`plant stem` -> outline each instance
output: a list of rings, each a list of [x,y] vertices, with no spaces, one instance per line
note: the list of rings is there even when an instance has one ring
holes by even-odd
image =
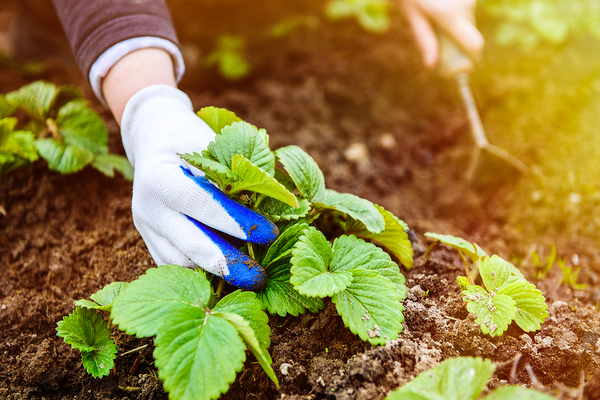
[[[255,260],[255,257],[252,244],[253,243],[247,242],[246,241],[247,245],[249,254],[251,258]]]
[[[120,356],[125,356],[125,355],[133,353],[139,351],[143,350],[148,347],[148,344],[146,344],[130,350],[120,354]]]
[[[217,298],[220,298],[221,296],[222,291],[224,287],[225,281],[222,279],[220,279],[219,284],[217,288],[216,293]]]

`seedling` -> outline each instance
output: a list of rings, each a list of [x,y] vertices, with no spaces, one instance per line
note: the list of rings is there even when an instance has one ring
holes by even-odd
[[[586,1],[566,2],[559,0],[535,0],[524,2],[514,2],[510,0],[502,0],[491,2],[481,2],[482,10],[497,19],[499,23],[496,32],[496,40],[499,44],[508,46],[517,45],[527,49],[535,47],[545,42],[554,45],[560,45],[570,38],[587,35],[600,36],[600,32],[597,27],[600,20],[600,11],[596,3]]]
[[[359,25],[367,32],[380,34],[386,32],[389,28],[390,24],[389,11],[390,3],[386,0],[331,0],[326,5],[325,10],[325,14],[328,19],[335,21],[344,19],[355,18]]]
[[[209,53],[205,62],[207,66],[211,66],[216,65],[220,74],[225,78],[233,81],[241,79],[247,76],[250,72],[251,68],[244,54],[246,43],[243,37],[232,35],[224,35],[218,37],[218,43],[216,49]]]
[[[37,159],[37,153],[47,161],[50,169],[64,174],[76,172],[89,165],[106,175],[112,177],[116,169],[128,179],[132,180],[133,170],[126,158],[108,152],[108,132],[100,117],[85,102],[77,88],[69,85],[57,86],[48,82],[36,81],[6,95],[6,99],[0,97],[0,117],[5,117],[17,109],[22,109],[30,119],[25,127],[27,133],[18,130],[12,134],[12,139],[8,139],[12,147],[13,154],[20,154],[20,161],[26,160],[31,163]],[[10,119],[4,124],[14,131],[16,121]],[[21,150],[14,150],[14,142],[19,142]],[[15,166],[14,161],[9,163],[11,169]],[[27,154],[25,158],[22,154],[24,148]],[[32,145],[36,152],[34,158]],[[0,158],[0,165],[4,164]]]
[[[480,265],[480,274],[485,288],[470,283],[467,278],[459,276],[457,280],[462,291],[463,297],[467,304],[467,310],[477,315],[476,323],[480,325],[482,333],[492,336],[500,336],[505,332],[509,324],[514,320],[520,328],[527,332],[538,330],[548,316],[547,307],[544,296],[535,286],[515,274],[516,267],[499,257],[495,255],[491,257],[484,257]]]
[[[91,296],[92,301],[86,300],[76,301],[76,308],[73,313],[57,323],[57,335],[74,348],[81,351],[83,365],[90,374],[96,378],[108,375],[114,366],[114,361],[117,351],[116,346],[110,336],[110,326],[96,310],[110,312],[114,301],[118,294],[127,287],[128,283],[118,282],[113,282]]]
[[[550,249],[550,254],[546,260],[545,264],[541,262],[538,253],[534,250],[531,255],[532,261],[534,266],[536,270],[535,277],[538,279],[543,279],[547,274],[550,270],[554,264],[556,260],[556,248],[553,242]]]
[[[457,357],[445,360],[434,368],[421,374],[416,378],[388,396],[385,400],[424,399],[449,399],[474,400],[479,398],[483,400],[508,400],[517,399],[540,400],[552,400],[553,396],[516,385],[508,385],[495,389],[485,396],[480,397],[496,367],[490,360],[468,357]]]
[[[35,138],[32,132],[20,130],[21,131],[14,130],[18,120],[15,118],[5,117],[0,119],[0,181],[3,181],[6,176],[11,172],[23,166],[30,164],[38,159],[38,154],[34,144]],[[0,96],[0,116],[2,113],[1,109],[3,97]]]
[[[476,321],[480,326],[483,333],[493,336],[502,335],[510,323],[514,320],[520,328],[527,332],[541,329],[540,325],[548,315],[544,296],[534,285],[528,282],[520,271],[512,264],[495,255],[489,257],[481,247],[456,236],[426,233],[425,236],[437,239],[427,250],[425,257],[428,257],[435,246],[442,243],[454,248],[460,253],[467,267],[467,260],[462,254],[464,252],[477,266],[477,270],[483,281],[485,288],[474,284],[474,280],[469,276],[467,268],[467,276],[458,276],[457,281],[462,291],[463,297],[467,304],[467,310],[477,315]]]
[[[577,283],[578,278],[579,280],[580,266],[574,270],[572,266],[566,266],[566,260],[560,259],[558,263],[561,270],[563,274],[563,276],[561,280],[561,284],[565,284],[570,286],[575,289],[579,290],[583,290],[589,286],[588,284]]]

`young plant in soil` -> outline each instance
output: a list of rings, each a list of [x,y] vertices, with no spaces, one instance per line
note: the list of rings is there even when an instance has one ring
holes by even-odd
[[[389,14],[390,2],[386,0],[330,0],[325,7],[325,14],[328,19],[332,21],[354,18],[361,27],[367,32],[379,34],[386,32],[390,28],[391,20]]]
[[[316,312],[324,308],[323,298],[330,296],[347,327],[354,333],[373,344],[383,344],[397,338],[402,330],[402,301],[406,295],[405,278],[389,254],[365,239],[377,241],[409,268],[413,265],[411,244],[408,238],[406,224],[381,207],[357,196],[326,189],[323,174],[313,159],[297,146],[287,146],[271,152],[267,132],[243,121],[229,110],[207,107],[197,113],[218,135],[203,153],[183,154],[182,158],[199,169],[227,195],[270,219],[279,226],[279,238],[269,247],[249,243],[243,249],[266,269],[267,283],[260,293],[236,291],[220,299],[204,273],[173,265],[152,268],[125,288],[115,297],[103,295],[105,289],[91,297],[96,302],[78,301],[76,312],[59,323],[59,335],[82,350],[82,357],[93,358],[93,365],[87,370],[96,376],[109,373],[108,362],[100,357],[99,347],[108,346],[104,332],[101,338],[87,337],[80,341],[77,325],[96,326],[95,317],[81,309],[92,308],[110,312],[111,321],[127,333],[141,337],[156,336],[154,356],[165,389],[172,399],[213,399],[226,391],[243,365],[247,345],[269,377],[278,385],[268,352],[270,331],[266,310],[272,314],[296,316],[307,311]],[[317,227],[325,215],[327,221],[334,221],[344,233],[331,242]],[[105,369],[98,373],[100,362]],[[276,168],[278,161],[284,169]],[[112,348],[101,355],[108,355]]]
[[[243,37],[234,35],[223,35],[218,37],[217,42],[217,47],[206,56],[205,64],[210,67],[216,65],[221,76],[228,80],[234,81],[245,78],[251,72],[251,67],[244,54],[246,45],[246,41]]]
[[[88,105],[77,88],[70,85],[57,86],[43,81],[36,81],[6,95],[0,97],[0,168],[3,174],[20,166],[38,160],[38,154],[47,161],[50,169],[65,174],[76,172],[88,165],[113,178],[115,169],[123,174],[125,178],[132,180],[133,170],[126,158],[108,152],[108,132],[102,120]],[[18,119],[8,117],[18,109],[23,110],[29,118],[24,130],[14,131]]]
[[[442,400],[449,399],[472,400],[478,399],[485,400],[508,400],[517,399],[540,400],[552,400],[554,397],[544,393],[515,385],[506,385],[492,391],[485,396],[480,397],[496,367],[490,360],[468,357],[458,357],[445,360],[434,368],[421,374],[413,380],[388,396],[385,400]]]
[[[432,249],[441,242],[458,250],[466,264],[463,252],[468,255],[477,266],[477,270],[483,282],[484,287],[475,284],[469,276],[459,276],[457,280],[467,305],[467,310],[477,315],[476,321],[480,326],[482,333],[492,336],[502,335],[507,329],[509,324],[513,321],[526,332],[535,331],[541,328],[540,324],[548,317],[547,306],[542,292],[526,280],[522,273],[512,264],[495,255],[490,257],[477,245],[460,238],[449,235],[441,235],[428,233],[424,235],[436,239],[426,253],[426,259],[431,253]]]

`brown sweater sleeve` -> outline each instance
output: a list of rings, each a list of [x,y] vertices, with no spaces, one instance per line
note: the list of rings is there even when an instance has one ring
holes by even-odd
[[[112,46],[124,40],[136,37],[149,36],[162,38],[178,44],[176,35],[169,12],[164,0],[53,0],[57,12],[69,41],[78,64],[86,79],[89,75],[90,68],[100,55]]]

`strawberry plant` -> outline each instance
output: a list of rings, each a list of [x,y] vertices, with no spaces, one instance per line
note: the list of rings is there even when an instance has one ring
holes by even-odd
[[[434,368],[421,374],[413,380],[391,394],[386,400],[417,399],[421,400],[429,399],[444,400],[448,399],[469,400],[474,400],[479,398],[483,400],[511,400],[517,398],[535,400],[553,400],[552,396],[541,392],[515,385],[505,385],[494,390],[482,397],[480,396],[490,379],[496,367],[490,360],[468,357],[458,357],[445,360]]]
[[[332,21],[354,18],[365,31],[372,33],[384,33],[389,29],[390,23],[389,11],[390,3],[386,0],[330,0],[326,5],[325,10],[325,14],[328,19]]]
[[[484,287],[475,284],[469,277],[461,276],[457,278],[464,299],[467,303],[467,310],[477,315],[476,321],[480,326],[482,333],[493,336],[502,335],[507,329],[509,324],[513,321],[522,329],[527,332],[538,330],[548,316],[545,298],[540,290],[526,280],[522,273],[512,264],[495,255],[490,257],[478,246],[463,239],[449,235],[440,235],[429,233],[425,234],[438,240],[427,250],[430,255],[431,248],[439,243],[443,243],[455,248],[460,252],[465,252],[477,265]]]
[[[535,47],[543,43],[558,45],[563,43],[570,37],[589,35],[600,37],[600,5],[595,0],[577,0],[565,2],[560,0],[536,0],[524,2],[517,2],[510,0],[481,1],[481,9],[499,22],[496,32],[496,41],[502,45],[517,45],[526,49]]]
[[[223,35],[218,37],[217,46],[213,51],[209,53],[205,61],[207,66],[211,66],[216,65],[220,74],[225,78],[233,81],[241,79],[247,76],[250,72],[251,67],[244,54],[244,50],[246,45],[244,37],[232,35]]]
[[[70,339],[78,334],[68,331],[74,320],[93,318],[86,324],[96,326],[96,314],[80,311],[84,308],[109,312],[112,322],[127,333],[141,337],[156,336],[154,356],[165,389],[172,399],[213,399],[226,391],[243,365],[247,345],[269,377],[278,385],[268,352],[270,331],[266,310],[271,314],[296,316],[307,311],[316,312],[324,308],[323,298],[330,297],[346,325],[354,333],[373,344],[383,344],[397,338],[402,330],[402,301],[406,296],[405,280],[396,262],[381,248],[365,240],[372,240],[382,245],[408,268],[412,267],[412,250],[405,223],[383,208],[354,195],[335,192],[325,187],[323,174],[313,159],[297,146],[288,146],[271,152],[267,132],[243,121],[230,111],[208,106],[197,113],[218,135],[202,153],[182,154],[182,158],[199,169],[227,195],[270,219],[279,226],[280,235],[270,247],[247,243],[242,249],[264,267],[267,274],[266,286],[259,293],[236,291],[220,299],[220,289],[215,292],[210,281],[201,270],[194,271],[172,264],[149,269],[143,276],[127,285],[113,283],[92,297],[93,301],[79,300],[74,314],[59,322],[59,334],[86,356],[96,342],[91,338],[82,345]],[[317,226],[324,214],[346,233],[330,242]],[[99,342],[106,343],[104,332]],[[92,367],[89,372],[101,376]]]
[[[89,165],[110,177],[114,176],[114,170],[120,171],[127,179],[132,179],[133,169],[125,157],[108,153],[108,132],[102,120],[88,105],[74,86],[67,85],[59,86],[41,81],[36,81],[8,94],[0,99],[1,134],[0,141],[0,167],[4,173],[24,164],[35,161],[40,156],[47,161],[50,169],[64,174],[76,172]],[[17,109],[23,110],[29,118],[23,130],[15,131],[17,120],[13,118],[6,118]]]

